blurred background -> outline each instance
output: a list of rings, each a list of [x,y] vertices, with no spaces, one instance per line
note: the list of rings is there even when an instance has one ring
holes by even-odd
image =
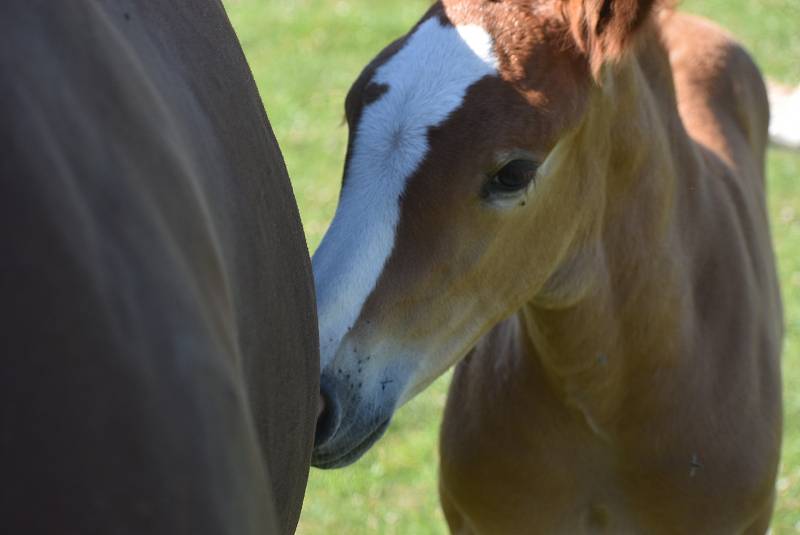
[[[315,250],[334,212],[339,191],[347,131],[342,117],[345,93],[363,67],[390,41],[406,32],[424,13],[431,0],[225,0],[225,4],[245,51],[288,166],[311,254]],[[443,534],[447,532],[438,504],[436,475],[438,429],[449,379],[449,373],[399,411],[385,437],[356,464],[344,470],[324,472],[312,468],[298,533],[302,535],[331,534]],[[800,155],[772,148],[768,157],[769,205],[782,283],[787,333],[784,352],[785,435],[781,475],[778,483],[779,499],[773,525],[775,535],[800,533]],[[680,4],[683,10],[708,16],[729,29],[748,47],[767,76],[790,84],[800,83],[800,0],[686,0]]]

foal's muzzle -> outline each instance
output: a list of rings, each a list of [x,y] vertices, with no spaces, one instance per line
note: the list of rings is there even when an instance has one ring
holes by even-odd
[[[363,403],[363,398],[359,395],[355,395],[344,385],[323,375],[320,382],[321,395],[321,408],[318,419],[311,461],[313,466],[320,468],[336,468],[346,466],[356,461],[383,435],[389,424],[394,407],[392,403],[385,406],[370,403]]]

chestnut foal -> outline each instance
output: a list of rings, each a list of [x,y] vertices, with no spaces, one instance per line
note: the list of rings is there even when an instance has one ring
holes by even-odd
[[[750,58],[727,34],[705,20],[673,13],[650,0],[446,0],[435,4],[411,32],[384,50],[362,73],[347,96],[346,109],[351,133],[339,208],[313,261],[319,308],[324,409],[318,425],[313,463],[326,468],[349,465],[381,436],[395,410],[457,361],[442,429],[440,494],[453,533],[672,533],[729,534],[766,532],[772,512],[782,426],[780,367],[782,314],[764,197],[764,160],[769,114],[764,82]]]

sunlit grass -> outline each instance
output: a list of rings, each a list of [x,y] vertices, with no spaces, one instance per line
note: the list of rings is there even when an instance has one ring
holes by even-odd
[[[361,69],[387,42],[405,32],[429,6],[428,0],[227,0],[226,6],[246,52],[289,169],[311,251],[316,248],[335,210],[346,140],[346,129],[342,123],[344,94]],[[400,411],[385,438],[362,459],[347,470],[328,472],[312,470],[299,533],[305,535],[325,534],[348,535],[368,533],[421,535],[446,532],[436,493],[437,435],[448,378],[438,382]],[[769,156],[770,209],[784,295],[787,334],[784,357],[785,411],[786,424],[782,471],[778,485],[780,497],[772,531],[777,534],[800,533],[800,156],[773,150]],[[683,3],[686,9],[712,17],[733,31],[751,49],[767,75],[788,82],[800,82],[800,0],[691,0]]]

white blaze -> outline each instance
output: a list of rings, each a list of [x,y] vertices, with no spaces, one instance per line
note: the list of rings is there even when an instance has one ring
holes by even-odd
[[[373,290],[393,248],[399,215],[399,200],[408,180],[424,159],[429,149],[427,137],[429,129],[443,123],[451,113],[460,107],[469,87],[479,80],[498,73],[490,35],[480,26],[444,26],[434,17],[420,25],[408,39],[404,47],[376,71],[372,83],[388,85],[387,92],[363,110],[357,129],[346,179],[334,219],[313,259],[320,328],[321,363],[323,370],[333,358],[341,341],[358,317],[365,301]]]

